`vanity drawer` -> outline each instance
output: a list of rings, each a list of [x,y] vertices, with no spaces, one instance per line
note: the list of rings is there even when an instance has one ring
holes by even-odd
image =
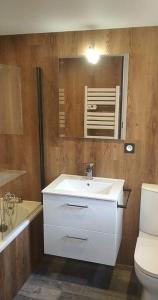
[[[80,229],[89,230],[107,233],[116,233],[117,211],[117,206],[116,202],[108,201],[95,200],[91,199],[80,198],[76,198],[64,196],[50,195],[46,195],[43,200],[44,210],[44,223],[49,225],[64,226],[74,227]]]
[[[114,265],[116,260],[117,255],[116,244],[116,236],[111,234],[106,234],[95,232],[90,231],[73,229],[69,227],[56,226],[44,225],[44,252],[47,254],[60,256],[70,258],[82,260],[99,263],[101,264]]]

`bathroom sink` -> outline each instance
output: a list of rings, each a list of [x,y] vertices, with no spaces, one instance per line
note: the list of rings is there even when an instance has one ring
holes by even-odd
[[[43,195],[44,219],[44,251],[46,254],[53,255],[97,263],[114,266],[115,265],[122,237],[122,229],[123,209],[121,205],[123,204],[123,190],[124,180],[116,179],[93,177],[72,175],[62,174],[51,183],[42,191]]]
[[[62,174],[50,184],[42,191],[42,193],[53,194],[66,195],[80,197],[94,198],[97,199],[108,200],[117,201],[119,195],[122,190],[123,190],[124,180],[120,179],[102,178],[98,177],[94,177],[90,180],[83,176],[73,175]]]

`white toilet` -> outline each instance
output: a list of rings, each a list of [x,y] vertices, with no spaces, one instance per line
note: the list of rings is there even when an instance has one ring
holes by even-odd
[[[158,185],[154,184],[142,184],[141,196],[140,219],[139,231],[139,235],[137,240],[134,258],[135,264],[135,271],[137,276],[143,287],[142,296],[141,300],[158,300]]]

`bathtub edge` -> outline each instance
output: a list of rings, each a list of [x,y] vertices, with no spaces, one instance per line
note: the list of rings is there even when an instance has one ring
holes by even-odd
[[[37,209],[36,209],[20,224],[9,234],[8,235],[5,239],[0,242],[0,253],[4,251],[7,246],[24,230],[32,221],[43,209],[43,205],[42,204],[38,206]]]

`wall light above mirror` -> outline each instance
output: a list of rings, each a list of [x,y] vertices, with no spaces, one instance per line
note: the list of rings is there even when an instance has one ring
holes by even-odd
[[[59,136],[61,137],[106,139],[116,140],[121,139],[125,139],[126,133],[126,122],[127,100],[128,74],[128,54],[121,55],[101,55],[97,63],[93,64],[88,62],[85,56],[77,57],[64,57],[59,59]]]
[[[91,46],[87,49],[86,53],[86,57],[89,63],[95,64],[98,63],[99,59],[100,59],[100,55],[98,50],[95,48]]]

